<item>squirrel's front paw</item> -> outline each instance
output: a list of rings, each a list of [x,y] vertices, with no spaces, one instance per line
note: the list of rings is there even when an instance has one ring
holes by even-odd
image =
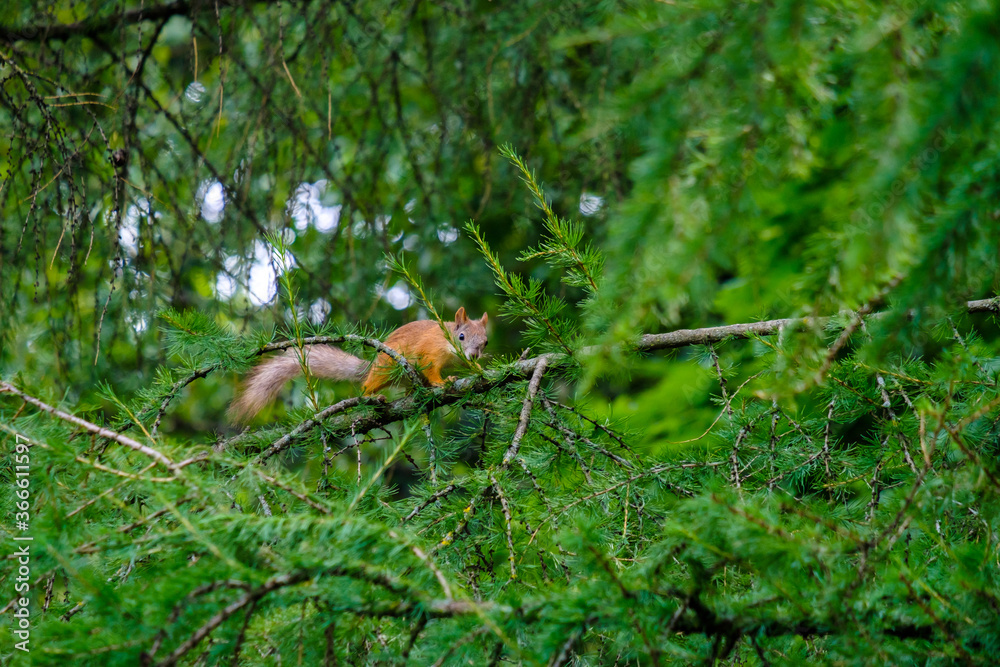
[[[458,379],[456,376],[452,375],[445,378],[445,384],[453,384]]]

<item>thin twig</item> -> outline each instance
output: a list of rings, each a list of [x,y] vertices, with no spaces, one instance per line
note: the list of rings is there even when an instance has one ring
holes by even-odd
[[[452,492],[457,488],[452,482],[445,488],[434,493],[425,501],[413,509],[401,522],[404,523],[411,519],[428,506],[436,501]]]
[[[527,430],[534,399],[539,387],[542,376],[548,363],[548,359],[542,356],[533,371],[522,407],[518,424],[511,443],[504,455],[502,465],[507,468],[517,455],[523,438]]]
[[[180,659],[192,649],[227,619],[245,607],[252,604],[274,590],[303,582],[311,578],[305,570],[293,573],[279,575],[272,578],[259,587],[250,591],[238,600],[225,607],[217,613],[183,642],[165,659],[157,663],[157,667],[170,667],[178,663]]]
[[[506,535],[509,552],[508,559],[511,572],[510,578],[513,580],[517,578],[515,564],[515,554],[512,537],[512,521],[510,509],[508,503],[496,478],[492,472],[489,476],[492,486],[500,500],[502,509],[505,519]]]
[[[274,455],[286,448],[297,438],[316,427],[324,420],[330,416],[360,405],[377,405],[385,402],[384,396],[378,395],[376,396],[358,396],[345,399],[318,412],[312,417],[302,422],[292,430],[271,444],[257,459],[256,463],[261,464]]]

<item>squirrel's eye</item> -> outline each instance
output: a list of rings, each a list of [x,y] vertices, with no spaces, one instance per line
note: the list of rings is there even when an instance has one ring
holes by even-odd
[[[460,341],[464,341],[465,338],[464,333],[460,333],[459,335],[459,339]]]

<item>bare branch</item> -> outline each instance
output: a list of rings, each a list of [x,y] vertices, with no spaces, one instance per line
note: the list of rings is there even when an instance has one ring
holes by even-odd
[[[380,396],[368,397],[361,396],[345,399],[318,412],[312,417],[304,421],[269,446],[258,458],[257,463],[260,464],[287,447],[296,439],[317,426],[330,416],[360,405],[379,405],[384,403],[384,397]]]
[[[534,399],[539,387],[542,376],[549,360],[543,355],[535,366],[522,407],[518,424],[510,446],[503,457],[503,466],[507,467],[517,455],[523,438],[526,433]]]
[[[730,338],[740,339],[755,336],[767,336],[774,335],[786,328],[816,328],[824,326],[831,318],[827,317],[806,317],[802,318],[788,318],[696,329],[685,329],[659,334],[647,334],[640,336],[634,349],[641,351],[649,351],[682,347],[698,344],[706,344],[720,342]],[[982,313],[987,312],[1000,313],[1000,299],[994,298],[966,302],[968,313]],[[874,313],[869,318],[883,317],[886,313]],[[586,347],[583,352],[590,351]]]
[[[183,473],[180,468],[167,457],[158,451],[137,441],[106,428],[102,427],[53,407],[32,396],[26,394],[7,382],[0,380],[0,393],[10,393],[48,413],[62,420],[73,424],[99,436],[107,438],[141,453],[153,459],[179,476]]]

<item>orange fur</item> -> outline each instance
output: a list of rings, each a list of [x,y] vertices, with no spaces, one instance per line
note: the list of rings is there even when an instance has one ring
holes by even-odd
[[[432,385],[439,385],[445,382],[440,371],[460,359],[455,348],[436,321],[422,320],[405,324],[391,333],[384,342],[386,346],[398,352],[423,374]],[[360,381],[364,378],[362,389],[365,396],[374,394],[393,382],[391,370],[395,362],[386,353],[379,353],[373,364],[334,347],[319,344],[305,349],[305,360],[310,372],[317,377],[340,380]],[[284,384],[301,372],[302,365],[298,350],[290,349],[261,363],[250,372],[242,390],[229,410],[233,421],[245,421],[254,416],[277,395]],[[457,310],[454,322],[445,323],[451,339],[461,346],[465,357],[472,359],[479,358],[488,341],[486,332],[487,314],[478,319],[468,319],[464,307]]]

